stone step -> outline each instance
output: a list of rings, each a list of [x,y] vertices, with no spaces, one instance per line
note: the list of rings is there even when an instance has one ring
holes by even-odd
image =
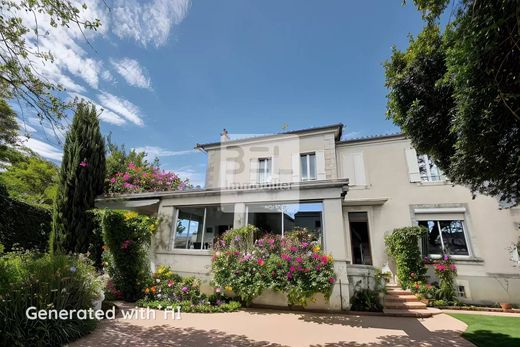
[[[387,295],[389,294],[385,295],[385,301],[400,302],[415,302],[419,301],[415,295]]]
[[[384,308],[393,309],[426,309],[427,305],[421,302],[405,302],[387,301],[385,300],[384,304]]]
[[[390,309],[384,308],[383,312],[386,316],[401,317],[407,317],[424,318],[428,318],[433,316],[433,314],[437,314],[427,309]]]
[[[413,293],[412,292],[408,290],[398,289],[387,289],[387,295],[413,295]]]

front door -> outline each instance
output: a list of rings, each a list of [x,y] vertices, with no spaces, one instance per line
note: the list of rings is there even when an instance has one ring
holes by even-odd
[[[352,260],[353,264],[372,265],[372,259],[369,234],[368,216],[367,212],[349,212],[348,215],[350,231],[352,251]]]

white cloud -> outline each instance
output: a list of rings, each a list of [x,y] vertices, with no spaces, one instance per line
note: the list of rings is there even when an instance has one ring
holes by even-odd
[[[101,92],[97,97],[99,101],[102,106],[119,115],[120,115],[129,121],[139,126],[143,126],[145,124],[141,118],[139,108],[128,100],[120,98],[107,92]]]
[[[114,77],[113,76],[109,70],[104,70],[101,74],[101,78],[104,80],[108,82],[112,82],[114,81]]]
[[[112,9],[113,15],[113,30],[115,34],[121,38],[132,38],[146,47],[149,43],[157,47],[165,44],[170,34],[172,26],[181,23],[187,14],[190,3],[190,0],[156,0],[149,2],[143,2],[136,0],[116,0]]]
[[[116,125],[122,125],[126,123],[125,119],[124,119],[119,115],[114,112],[103,107],[89,98],[83,95],[75,93],[69,93],[73,98],[76,97],[92,104],[96,107],[97,112],[100,119],[105,122]]]
[[[166,171],[171,171],[177,174],[181,179],[185,179],[188,178],[190,182],[193,186],[199,186],[204,187],[205,183],[205,172],[202,172],[195,169],[191,166],[185,166],[187,167],[182,167],[178,169],[174,169],[168,170]]]
[[[140,152],[144,152],[146,153],[148,158],[150,159],[154,159],[156,157],[171,157],[176,156],[193,154],[198,153],[198,152],[193,149],[189,150],[172,151],[160,147],[154,146],[143,146],[145,147],[140,147],[134,148],[135,151]]]
[[[61,161],[63,153],[62,150],[55,147],[49,144],[36,139],[32,138],[19,137],[20,142],[25,146],[42,156],[42,157],[52,159],[57,161]]]
[[[129,85],[141,88],[150,89],[151,91],[151,81],[147,74],[144,70],[140,65],[138,61],[133,59],[127,58],[123,58],[119,60],[111,60],[111,64],[122,77],[126,80]]]

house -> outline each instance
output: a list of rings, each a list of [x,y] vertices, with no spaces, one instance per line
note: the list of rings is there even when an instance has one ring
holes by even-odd
[[[418,153],[401,133],[341,141],[343,124],[231,140],[225,130],[217,143],[197,144],[196,148],[207,154],[206,188],[188,191],[156,192],[124,195],[116,199],[104,198],[98,201],[98,206],[123,207],[158,216],[163,220],[153,243],[152,266],[167,264],[180,274],[197,276],[210,283],[211,249],[216,238],[230,228],[251,224],[271,233],[284,234],[299,225],[317,233],[325,251],[333,255],[338,278],[329,303],[320,303],[330,309],[347,309],[356,282],[373,273],[375,267],[394,269],[385,252],[384,236],[395,228],[414,225],[423,225],[428,228],[428,235],[421,244],[423,254],[438,258],[444,249],[455,259],[458,268],[457,291],[461,300],[474,303],[520,302],[520,270],[513,266],[509,249],[519,238],[520,212],[518,208],[500,209],[496,198],[478,195],[474,198],[467,188],[451,184],[429,157]],[[276,303],[277,299],[267,297],[262,303]]]

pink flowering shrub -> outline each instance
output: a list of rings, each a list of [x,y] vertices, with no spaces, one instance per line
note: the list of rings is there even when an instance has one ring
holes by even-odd
[[[215,247],[215,252],[212,258],[212,268],[214,276],[214,284],[217,289],[233,293],[240,298],[245,305],[249,305],[255,297],[259,296],[265,289],[273,289],[287,294],[290,304],[306,305],[315,293],[322,293],[328,298],[336,281],[333,265],[334,261],[332,257],[323,253],[318,243],[295,234],[284,237],[277,235],[266,235],[253,242],[251,236],[259,231],[251,225],[245,227],[228,231],[217,243]],[[243,244],[244,238],[250,241]]]
[[[436,275],[439,280],[439,288],[437,294],[437,298],[447,301],[451,301],[455,299],[455,294],[454,283],[457,272],[456,265],[452,261],[448,254],[444,254],[441,258],[433,261],[433,265],[434,269]]]
[[[174,173],[172,172],[164,171],[155,166],[137,166],[133,163],[129,163],[124,172],[116,172],[113,176],[108,178],[106,183],[107,187],[107,193],[111,194],[130,193],[154,191],[184,190],[191,187],[187,179],[183,180]]]

